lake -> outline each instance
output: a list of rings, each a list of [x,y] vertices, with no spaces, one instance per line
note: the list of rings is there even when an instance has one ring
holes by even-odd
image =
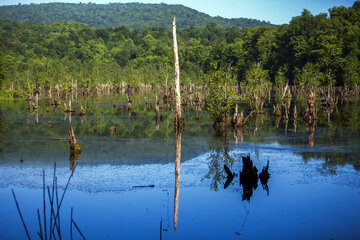
[[[68,180],[72,176],[61,206],[61,233],[64,239],[70,239],[71,227],[74,240],[82,238],[71,222],[71,208],[74,222],[86,239],[360,239],[360,108],[357,102],[346,102],[329,111],[319,110],[319,121],[314,131],[310,131],[300,119],[295,124],[291,118],[288,122],[273,117],[270,105],[265,105],[267,113],[251,119],[244,128],[220,133],[215,132],[211,115],[204,107],[196,110],[193,105],[183,112],[186,127],[179,137],[173,131],[173,113],[162,106],[162,121],[156,121],[154,105],[144,104],[144,93],[132,96],[132,112],[127,111],[125,94],[121,94],[92,96],[86,100],[81,97],[71,105],[78,111],[70,115],[64,114],[64,107],[52,108],[50,99],[40,99],[38,113],[26,110],[26,100],[0,101],[0,239],[27,239],[11,190],[15,192],[18,203],[31,238],[36,239],[39,229],[37,208],[43,220],[43,172],[51,196],[55,163],[58,194],[62,195]],[[242,158],[249,155],[259,173],[269,161],[270,178],[265,186],[258,181],[256,186],[246,186],[240,183],[240,172],[243,166]],[[71,125],[74,130],[76,139],[83,151],[78,159],[70,158],[68,138]],[[86,116],[79,116],[80,105],[86,106]],[[233,179],[229,179],[224,164],[234,173]],[[46,196],[47,220],[50,215],[49,201]],[[155,99],[150,91],[146,96],[150,99]],[[195,117],[197,110],[200,117],[198,122]]]

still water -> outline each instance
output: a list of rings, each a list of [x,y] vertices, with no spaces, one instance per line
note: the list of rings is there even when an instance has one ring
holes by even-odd
[[[195,119],[195,106],[183,112],[186,124],[185,129],[180,136],[176,136],[173,129],[173,114],[163,106],[161,121],[155,121],[155,109],[149,104],[145,106],[143,96],[134,96],[131,114],[126,110],[124,94],[91,97],[86,101],[82,98],[71,104],[78,112],[65,115],[63,107],[52,109],[51,100],[41,99],[38,113],[26,111],[26,101],[0,101],[0,239],[27,239],[10,189],[14,189],[19,205],[31,238],[36,239],[39,228],[37,210],[43,211],[43,170],[46,183],[51,189],[55,161],[59,195],[63,192],[70,175],[72,176],[61,207],[61,234],[64,239],[70,239],[70,214],[73,207],[73,219],[87,239],[360,239],[360,110],[357,103],[345,103],[330,112],[319,111],[318,127],[311,133],[299,119],[297,123],[274,119],[270,111],[266,114],[250,120],[245,129],[218,134],[214,131],[210,114],[204,108],[198,109],[200,120]],[[269,162],[269,171],[271,175],[266,187],[258,181],[258,186],[249,190],[240,185],[239,174],[243,167],[242,158],[248,154],[259,171]],[[77,140],[83,152],[77,160],[69,158],[69,144],[67,140],[71,125],[74,129]],[[224,163],[236,174],[230,184],[224,188],[227,178]],[[79,113],[80,105],[86,106],[86,115],[81,117]],[[80,234],[73,228],[73,239],[81,239]],[[149,92],[149,99],[154,96]]]

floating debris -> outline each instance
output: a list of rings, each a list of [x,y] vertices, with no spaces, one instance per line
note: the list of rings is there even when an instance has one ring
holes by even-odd
[[[156,186],[154,185],[142,185],[138,186],[133,186],[133,188],[153,188]]]

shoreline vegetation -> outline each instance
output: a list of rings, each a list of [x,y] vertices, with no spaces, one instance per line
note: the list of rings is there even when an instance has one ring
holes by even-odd
[[[257,27],[247,29],[235,28],[222,28],[211,22],[205,27],[177,29],[177,38],[181,76],[180,83],[182,92],[187,92],[187,97],[195,97],[199,105],[205,102],[215,121],[214,127],[220,130],[232,125],[243,127],[250,115],[264,113],[264,104],[269,102],[274,92],[273,113],[288,120],[291,113],[297,120],[298,109],[292,98],[308,99],[307,110],[302,116],[311,128],[315,127],[317,118],[315,104],[325,108],[333,108],[340,101],[358,99],[360,92],[360,1],[355,1],[351,8],[335,7],[329,10],[329,15],[321,14],[314,16],[305,9],[300,16],[294,17],[288,25]],[[45,91],[45,96],[52,98],[55,106],[60,99],[64,100],[65,110],[71,112],[71,100],[67,106],[67,96],[79,93],[85,95],[125,91],[128,104],[126,108],[131,109],[131,96],[134,92],[152,90],[156,96],[156,108],[160,108],[157,93],[164,93],[163,103],[173,105],[174,84],[171,78],[173,73],[172,31],[162,28],[129,29],[125,27],[94,29],[83,23],[58,20],[55,24],[43,23],[33,23],[25,24],[8,21],[0,21],[1,52],[0,59],[0,98],[28,98],[28,109],[37,110],[40,93]],[[241,101],[248,104],[247,112],[238,112],[238,105]],[[180,104],[185,105],[193,100],[183,97]],[[86,109],[82,108],[81,113],[85,115]],[[157,115],[160,120],[160,114],[158,110]]]
[[[211,22],[205,27],[178,29],[179,59],[182,85],[209,85],[208,75],[215,74],[218,70],[225,71],[228,84],[245,85],[283,86],[287,83],[298,86],[340,86],[353,87],[360,84],[360,2],[356,0],[351,8],[335,7],[329,10],[329,14],[313,15],[305,9],[300,16],[294,17],[289,24],[278,26],[255,27],[246,29],[236,28],[222,28]],[[78,87],[91,88],[102,85],[119,86],[129,85],[134,87],[147,85],[156,86],[173,85],[169,78],[173,73],[172,62],[173,58],[171,30],[160,28],[129,29],[125,27],[94,29],[83,23],[58,20],[55,24],[43,23],[30,23],[26,24],[0,20],[1,55],[0,62],[1,93],[7,90],[9,97],[16,96],[18,92],[40,87],[44,88],[57,87],[63,90],[68,89],[74,84]]]

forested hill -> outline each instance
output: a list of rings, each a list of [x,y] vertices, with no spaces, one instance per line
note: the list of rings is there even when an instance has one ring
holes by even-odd
[[[212,17],[206,14],[181,5],[153,4],[131,3],[121,3],[99,4],[88,3],[86,4],[81,3],[77,4],[61,3],[50,3],[46,4],[38,4],[22,5],[0,6],[0,19],[20,22],[25,23],[37,23],[44,22],[53,23],[58,20],[82,22],[87,24],[93,28],[100,28],[124,26],[130,28],[141,29],[145,27],[156,27],[171,28],[171,20],[173,16],[177,16],[177,27],[181,28],[206,26],[208,23],[213,22],[222,27],[235,27],[248,28],[250,27],[272,25],[268,22],[251,19],[243,18],[228,19],[220,17]]]

